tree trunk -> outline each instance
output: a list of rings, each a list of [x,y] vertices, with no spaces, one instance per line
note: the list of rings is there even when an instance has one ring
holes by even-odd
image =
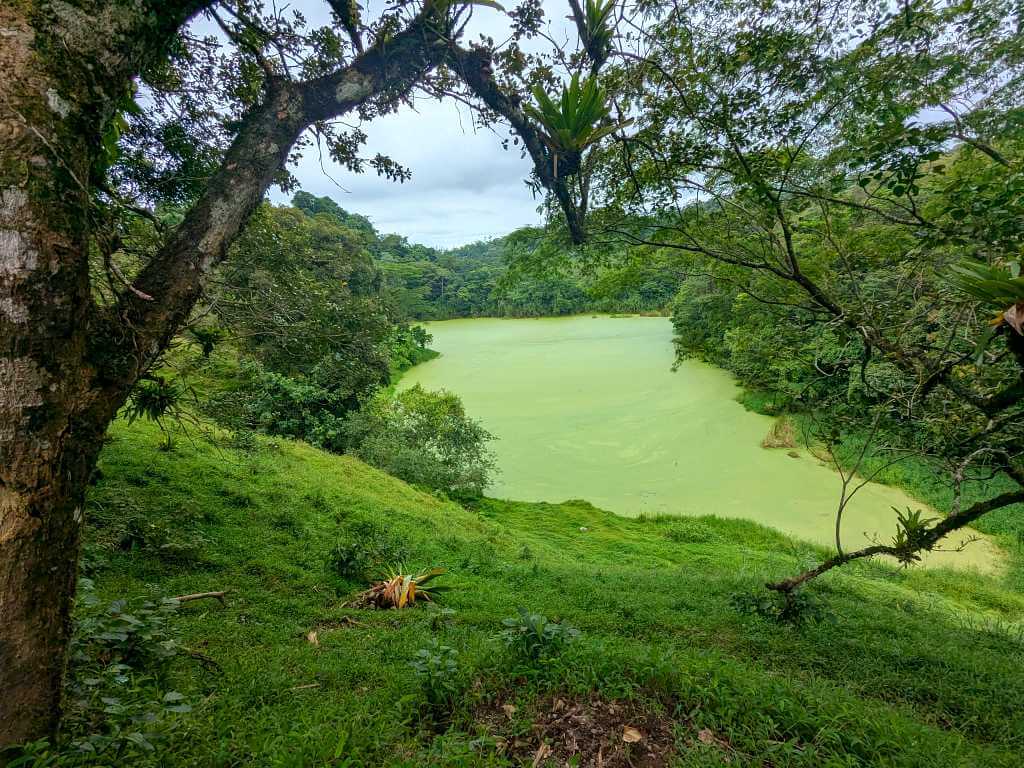
[[[76,88],[59,74],[33,28],[29,3],[0,8],[0,131],[0,747],[52,733],[59,719],[61,682],[69,633],[85,488],[98,451],[102,429],[86,428],[83,413],[111,413],[111,407],[99,409],[85,397],[92,375],[84,362],[91,305],[86,254],[90,148],[86,137],[98,135],[95,111],[75,97]]]
[[[0,748],[53,734],[59,724],[62,681],[70,629],[86,489],[106,429],[139,376],[153,364],[191,310],[208,272],[222,257],[286,159],[294,141],[310,123],[340,116],[385,93],[396,101],[446,55],[448,33],[433,6],[424,9],[402,32],[381,38],[345,68],[307,82],[268,88],[267,100],[251,110],[205,193],[137,278],[138,286],[113,306],[97,307],[89,285],[91,189],[104,170],[95,166],[106,126],[127,94],[130,79],[161,51],[179,26],[210,0],[78,0],[72,4],[39,0],[0,0]]]

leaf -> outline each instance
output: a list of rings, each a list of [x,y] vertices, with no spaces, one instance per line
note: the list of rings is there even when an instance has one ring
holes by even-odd
[[[1024,302],[1018,302],[1004,312],[1003,317],[1004,321],[1015,331],[1020,335],[1024,335]]]
[[[185,697],[182,693],[175,691],[170,691],[164,695],[163,702],[168,703],[179,702],[185,699]]]
[[[988,326],[979,338],[973,354],[973,361],[976,366],[980,366],[984,360],[984,354],[998,330],[998,324]]]

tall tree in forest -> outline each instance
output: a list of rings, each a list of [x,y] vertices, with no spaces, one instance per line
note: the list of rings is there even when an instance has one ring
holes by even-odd
[[[743,301],[727,308],[751,320],[732,332],[739,345],[755,336],[771,315],[785,310],[793,326],[814,325],[826,330],[846,352],[822,377],[849,370],[851,386],[838,392],[839,407],[867,412],[889,432],[913,432],[913,448],[945,462],[955,497],[951,513],[942,519],[894,518],[895,538],[855,550],[843,549],[839,504],[834,556],[804,573],[769,586],[786,594],[831,568],[862,558],[887,554],[907,563],[989,512],[1024,502],[1024,279],[1020,278],[1024,256],[1024,43],[1020,3],[999,0],[983,3],[910,0],[906,3],[838,2],[692,0],[656,4],[630,50],[615,51],[617,96],[637,120],[630,134],[604,152],[597,174],[604,190],[600,220],[591,231],[663,253],[675,252],[700,279],[743,295]],[[985,477],[1002,479],[1001,487],[971,504],[959,503],[963,483]]]
[[[553,171],[552,149],[519,107],[520,97],[500,87],[490,63],[494,44],[465,49],[458,45],[473,0],[400,0],[368,20],[353,0],[326,0],[333,21],[315,28],[299,13],[256,0],[15,0],[0,5],[0,378],[0,723],[0,747],[50,733],[57,727],[86,490],[108,425],[193,311],[206,281],[273,182],[289,185],[286,162],[314,140],[352,171],[368,167],[398,180],[408,173],[387,158],[362,159],[357,150],[366,136],[335,121],[346,114],[370,119],[393,110],[440,65],[448,64],[442,94],[462,77],[497,117],[508,119],[534,159],[538,189],[553,191],[568,213],[579,214],[569,190],[572,174]],[[539,4],[530,2],[518,18],[516,38],[539,25]],[[189,22],[200,13],[208,35]]]

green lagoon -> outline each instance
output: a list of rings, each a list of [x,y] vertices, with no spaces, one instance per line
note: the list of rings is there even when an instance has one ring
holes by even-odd
[[[468,411],[498,438],[493,444],[500,472],[488,492],[492,496],[524,500],[557,502],[578,497],[618,514],[714,515],[750,519],[818,543],[830,545],[840,487],[839,474],[802,450],[796,459],[787,451],[760,447],[773,419],[747,411],[735,399],[738,389],[727,371],[689,360],[673,373],[672,325],[666,318],[579,316],[566,318],[454,320],[427,324],[441,357],[409,370],[399,385],[451,390],[461,396]],[[844,547],[862,546],[873,533],[888,538],[896,528],[893,507],[923,506],[900,490],[872,483],[858,493],[844,515]],[[931,563],[992,569],[999,561],[997,548],[983,539],[961,552],[932,553]]]

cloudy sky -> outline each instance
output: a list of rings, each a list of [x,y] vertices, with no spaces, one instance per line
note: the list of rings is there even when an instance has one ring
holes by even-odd
[[[306,192],[333,197],[343,208],[367,216],[381,232],[403,234],[411,241],[439,247],[450,247],[506,234],[516,228],[539,223],[538,202],[524,183],[530,171],[530,162],[514,147],[507,151],[500,146],[507,129],[498,126],[500,136],[489,130],[474,130],[467,107],[418,98],[415,109],[404,107],[397,113],[361,125],[369,138],[362,153],[369,158],[380,151],[410,169],[414,177],[402,185],[377,177],[375,173],[351,174],[323,157],[325,175],[318,152],[312,148],[294,170]],[[508,36],[508,19],[494,9],[477,7],[467,31],[467,41],[485,32],[500,42]],[[563,0],[544,0],[545,12],[553,34],[564,41],[568,31],[568,3]],[[313,23],[326,23],[325,5],[317,0],[303,0],[294,4]],[[287,202],[287,197],[275,188],[270,195],[273,202]]]

